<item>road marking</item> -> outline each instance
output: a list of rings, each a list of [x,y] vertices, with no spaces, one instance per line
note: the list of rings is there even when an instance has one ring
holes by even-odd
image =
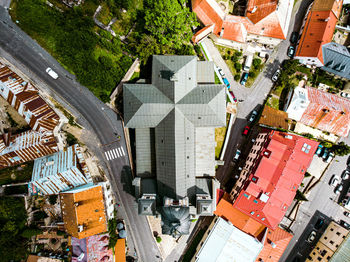
[[[113,149],[114,151],[118,156],[119,158],[119,154],[117,150],[115,149]]]
[[[121,149],[123,153],[123,154],[125,157],[125,153],[123,147],[121,147]]]
[[[114,155],[114,158],[118,158],[118,156],[112,151],[114,150],[109,151],[112,152],[110,153]]]
[[[111,160],[115,158],[115,156],[111,153],[113,152],[108,151],[109,155],[110,153],[111,159]]]
[[[105,155],[107,159],[107,161],[109,161],[109,157],[106,151],[105,154]]]
[[[119,150],[121,157],[122,155],[122,150],[121,152],[120,148],[117,149]]]

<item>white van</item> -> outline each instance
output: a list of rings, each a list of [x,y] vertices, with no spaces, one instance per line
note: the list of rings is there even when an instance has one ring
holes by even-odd
[[[249,71],[252,64],[253,59],[253,55],[248,55],[246,58],[244,65],[243,70],[247,72]]]
[[[46,69],[46,71],[53,79],[57,79],[58,78],[58,74],[49,67]]]

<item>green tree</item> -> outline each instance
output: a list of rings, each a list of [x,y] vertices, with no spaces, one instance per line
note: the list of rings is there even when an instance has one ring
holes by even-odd
[[[249,73],[249,77],[250,77],[254,78],[256,75],[255,71],[250,71]]]
[[[257,69],[259,68],[261,64],[261,60],[258,58],[254,58],[253,61],[253,66],[256,70]]]
[[[160,54],[161,52],[160,46],[157,43],[156,39],[152,36],[145,34],[143,34],[141,39],[139,43],[137,44],[136,45],[136,51],[143,62],[145,65],[146,63],[148,58],[152,55]]]
[[[189,42],[192,36],[192,27],[198,25],[195,14],[189,10],[189,8],[180,5],[179,1],[165,0],[145,0],[145,29],[150,32],[159,44],[167,46],[174,49],[178,49],[181,48],[182,44]]]
[[[234,64],[234,66],[237,72],[240,72],[242,68],[242,64],[241,64],[237,62]]]
[[[349,146],[343,142],[339,142],[338,144],[334,145],[329,149],[337,155],[342,156],[344,156],[350,154],[350,146]]]
[[[234,77],[235,82],[236,81],[239,81],[240,77],[240,74],[236,74]]]

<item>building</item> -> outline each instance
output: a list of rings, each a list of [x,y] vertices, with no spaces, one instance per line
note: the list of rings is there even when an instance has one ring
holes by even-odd
[[[319,67],[328,72],[350,80],[350,55],[349,51],[346,47],[333,42],[332,41],[335,28],[339,18],[340,18],[343,0],[315,0],[310,6],[301,28],[302,33],[297,48],[295,58],[299,60],[302,63],[307,65]]]
[[[57,144],[54,135],[54,131],[57,126],[58,129],[59,117],[49,105],[41,98],[37,89],[30,83],[25,81],[6,66],[0,63],[0,95],[23,117],[30,127],[32,131],[11,136],[11,132],[7,133],[2,132],[2,137],[0,140],[0,168],[3,168],[20,164],[27,161],[50,154],[57,151]]]
[[[233,224],[237,228],[244,232],[248,235],[255,238],[263,244],[263,248],[262,249],[257,256],[255,261],[258,262],[264,261],[267,262],[278,262],[287,247],[293,236],[278,226],[274,231],[268,228],[240,211],[234,207],[227,194],[225,194],[219,203],[215,212],[216,215],[221,217]]]
[[[334,134],[338,136],[347,137],[349,133],[350,125],[350,101],[347,99],[315,88],[309,87],[302,88],[298,86],[291,92],[289,100],[285,106],[285,110],[288,114],[288,117],[305,125],[327,132]]]
[[[287,130],[289,129],[288,120],[288,115],[286,112],[279,110],[273,108],[269,106],[265,106],[262,113],[260,118],[259,119],[259,125],[264,127],[268,127],[274,129],[283,129]]]
[[[109,233],[104,233],[106,234],[95,235],[81,239],[73,237],[71,241],[72,245],[72,262],[79,262],[100,261],[109,262],[125,262],[126,260],[125,239],[118,239],[114,251],[108,247],[109,243]],[[84,252],[84,257],[80,260],[79,257]]]
[[[220,44],[232,47],[236,47],[240,48],[244,43],[256,42],[264,45],[275,46],[279,44],[282,40],[286,39],[294,2],[290,0],[248,0],[246,6],[239,6],[235,9],[241,9],[240,15],[234,15],[229,12],[229,6],[220,5],[216,0],[192,0],[192,9],[205,27],[194,35],[193,42],[197,42],[210,33],[213,40]],[[235,5],[242,4],[236,2]]]
[[[107,223],[108,217],[106,211],[106,204],[104,197],[103,186],[100,184],[94,185],[91,183],[60,193],[60,199],[63,219],[66,232],[73,237],[80,239],[88,237],[108,231],[107,230]]]
[[[350,235],[349,233],[342,243],[334,253],[330,260],[332,262],[337,262],[350,261]]]
[[[349,231],[338,224],[332,221],[328,226],[325,232],[324,232],[314,248],[311,252],[309,256],[306,261],[308,262],[315,261],[319,261],[323,262],[330,261],[333,255],[342,244],[345,240],[349,233]],[[345,259],[341,261],[346,261]]]
[[[229,222],[217,216],[212,222],[197,248],[197,251],[191,262],[207,262],[212,261],[229,262],[233,261],[242,262],[254,262],[264,245],[259,240],[245,233],[237,228]]]
[[[152,78],[150,84],[124,84],[123,90],[124,104],[124,118],[126,127],[135,129],[136,143],[136,165],[137,177],[133,182],[139,202],[139,215],[154,215],[157,207],[168,209],[173,206],[175,210],[189,208],[189,215],[212,215],[216,204],[216,189],[220,187],[215,178],[215,127],[226,126],[226,101],[225,86],[214,84],[214,66],[212,62],[198,61],[196,56],[153,56],[152,69]],[[174,213],[165,211],[164,215]]]
[[[80,147],[77,144],[55,153],[51,155],[36,159],[34,163],[33,171],[31,180],[28,185],[30,194],[48,195],[54,194],[71,189],[72,188],[92,182],[92,180]]]
[[[247,215],[270,229],[275,230],[281,221],[294,198],[297,190],[302,182],[305,173],[311,162],[318,145],[318,142],[296,135],[282,132],[265,130],[258,135],[250,152],[246,160],[246,164],[241,172],[239,180],[233,188],[231,192],[231,199],[234,200],[233,206],[241,212]]]
[[[29,255],[26,261],[27,262],[60,262],[64,260],[52,258],[39,256],[33,255]]]

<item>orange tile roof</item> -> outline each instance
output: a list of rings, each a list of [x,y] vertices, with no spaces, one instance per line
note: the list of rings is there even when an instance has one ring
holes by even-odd
[[[103,197],[102,186],[98,185],[84,189],[86,186],[79,187],[72,190],[60,193],[61,206],[65,228],[68,234],[79,239],[102,233],[107,231],[107,222]],[[83,230],[78,233],[78,226],[83,224]]]
[[[278,0],[251,0],[248,2],[247,17],[244,17],[232,15],[224,15],[217,13],[223,11],[218,11],[219,6],[214,0],[192,0],[192,8],[198,17],[205,26],[211,25],[215,25],[213,33],[219,36],[223,27],[224,30],[222,38],[239,42],[245,42],[247,33],[256,35],[282,39],[287,39],[282,29],[280,20],[277,14],[277,8]],[[255,6],[257,7],[255,11],[252,12]]]
[[[125,243],[125,239],[118,239],[116,244],[115,247],[115,252],[114,250],[115,258],[115,262],[125,262],[126,260],[126,256],[125,247],[126,247]]]
[[[301,38],[296,53],[296,57],[317,57],[322,64],[324,63],[323,59],[322,46],[323,45],[332,41],[334,30],[340,14],[342,5],[342,1],[338,0],[316,0],[313,4],[312,8],[308,14],[307,18]]]
[[[262,251],[261,251],[256,260],[256,262],[260,261],[269,262],[278,262],[292,238],[294,236],[293,235],[278,227],[276,230],[272,231],[273,230],[268,230]],[[272,242],[277,246],[274,247],[272,246]]]
[[[287,129],[288,129],[288,114],[284,111],[278,110],[268,106],[265,106],[261,116],[259,120],[259,124],[261,125],[278,128]]]
[[[233,207],[233,205],[228,199],[227,194],[225,194],[223,198],[220,200],[218,205],[214,214],[223,218],[231,222],[234,226],[243,231],[255,237],[257,237],[265,228],[265,226],[261,224],[257,221],[251,218],[247,215],[241,212],[237,209]]]

